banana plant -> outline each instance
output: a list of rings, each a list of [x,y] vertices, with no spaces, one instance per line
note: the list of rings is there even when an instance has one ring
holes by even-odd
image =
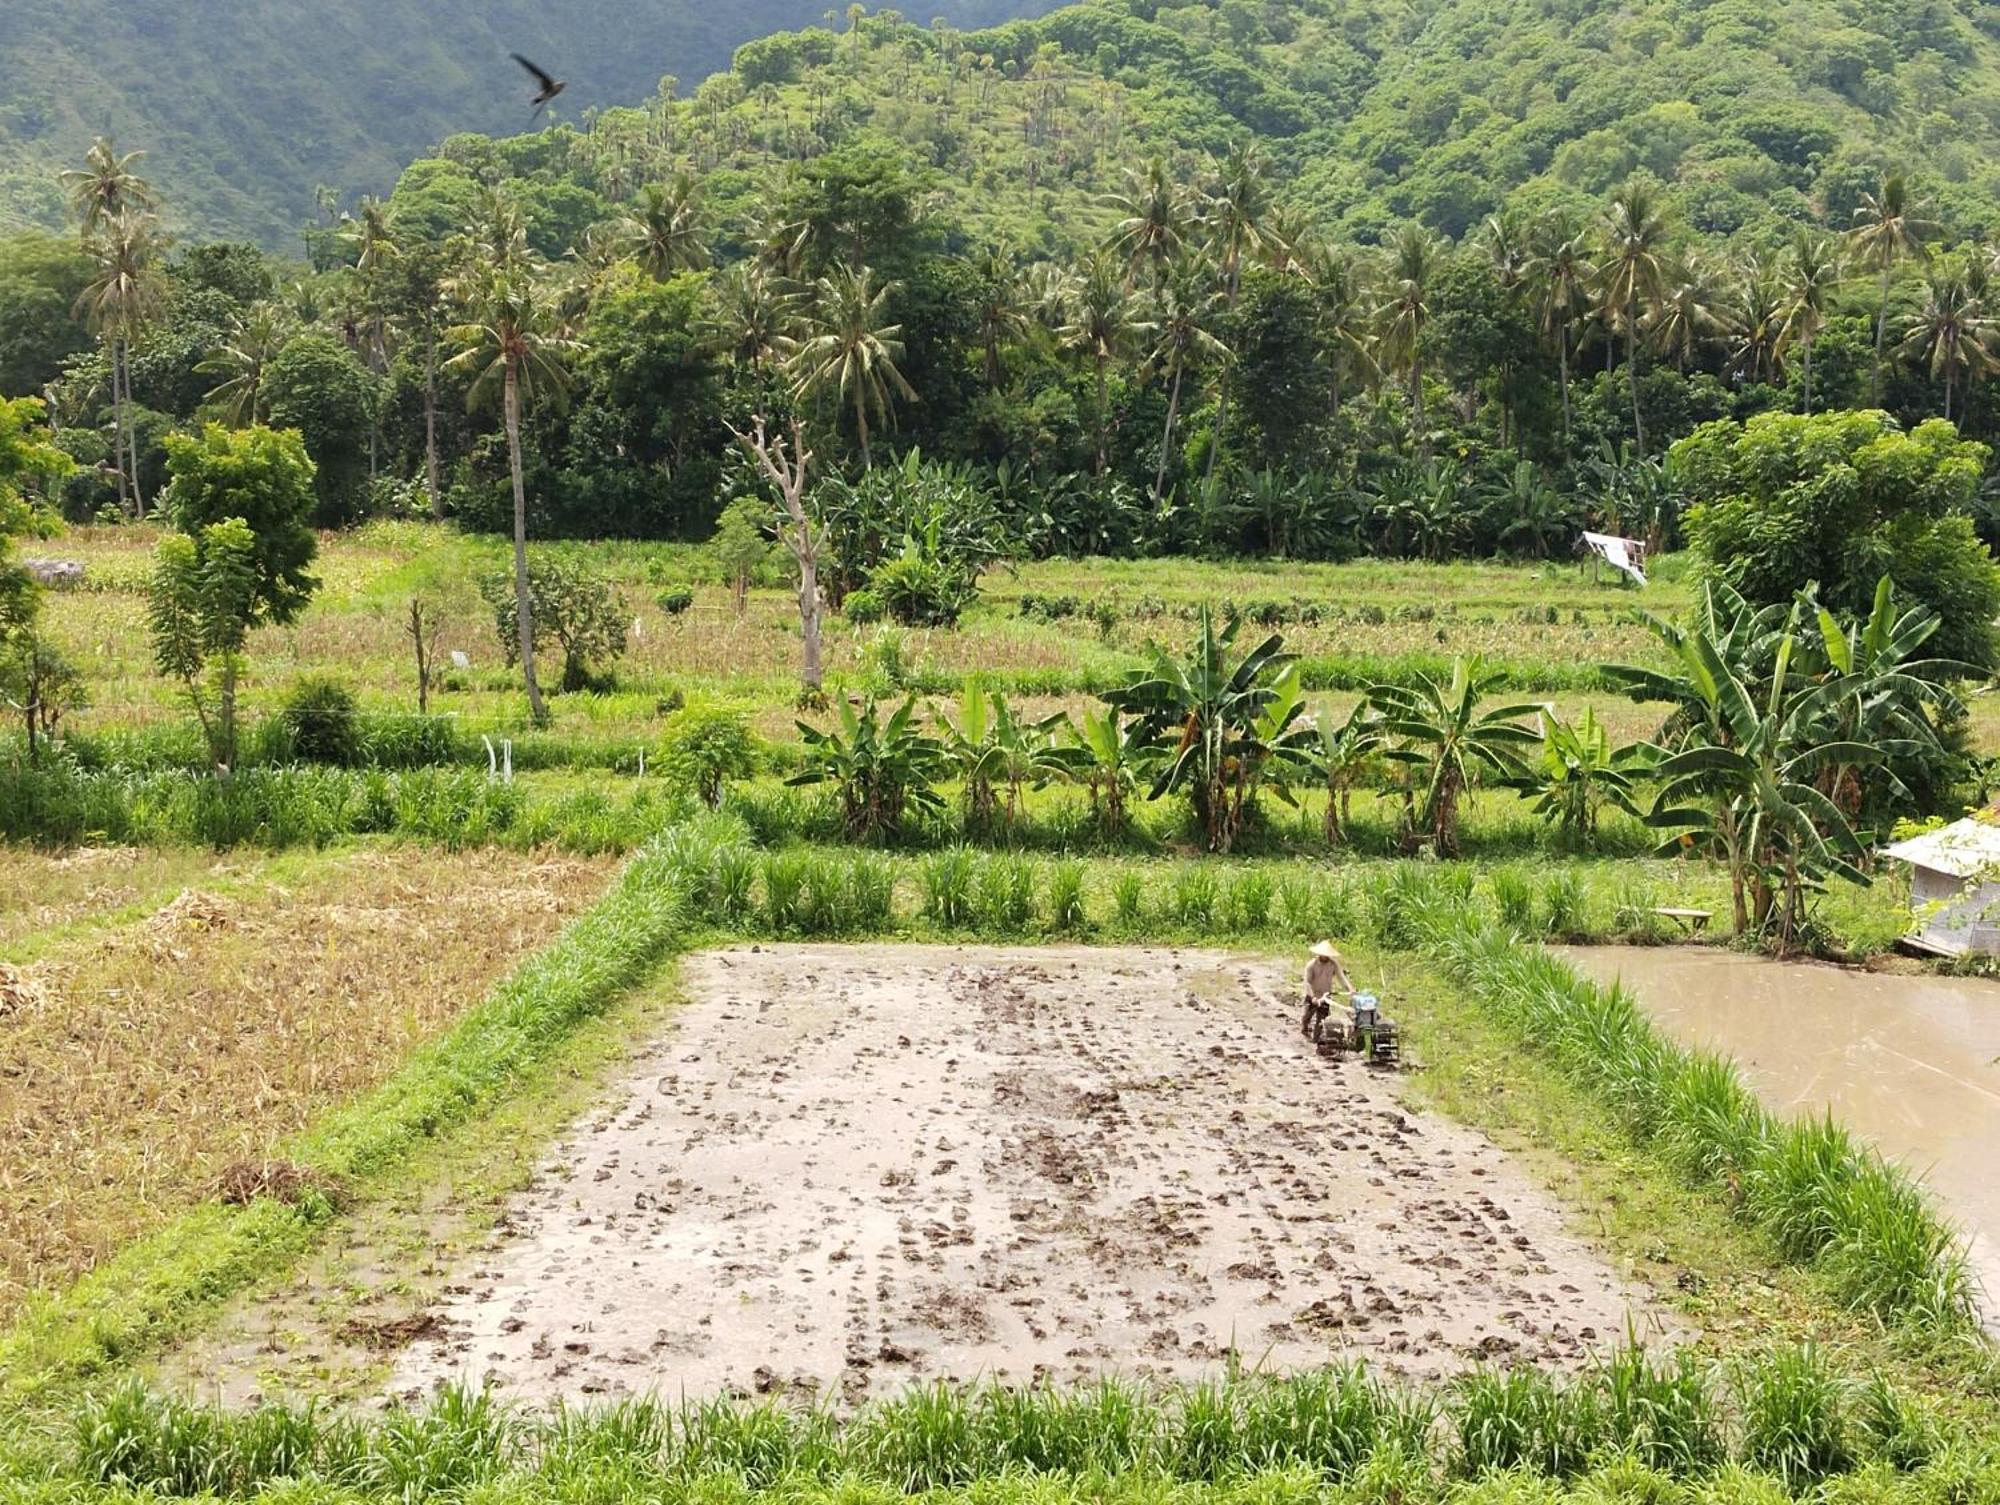
[[[1639,818],[1640,814],[1634,796],[1635,749],[1611,749],[1607,732],[1588,707],[1579,721],[1568,723],[1549,706],[1541,712],[1542,743],[1523,783],[1526,791],[1537,796],[1534,811],[1556,826],[1565,839],[1578,846],[1587,845],[1595,835],[1599,813],[1607,804]]]
[[[961,775],[968,829],[990,830],[1001,817],[1010,825],[1018,814],[1022,795],[1027,786],[1040,787],[1067,770],[1052,734],[1063,718],[1058,714],[1036,721],[1017,720],[1002,693],[968,690],[963,694],[957,723],[934,710],[933,716],[943,733],[942,747]]]
[[[1144,741],[1161,748],[1161,760],[1148,797],[1186,793],[1211,851],[1230,851],[1269,773],[1293,753],[1304,734],[1304,696],[1280,636],[1273,634],[1239,658],[1234,651],[1241,620],[1233,617],[1218,631],[1211,610],[1205,604],[1199,612],[1195,644],[1179,659],[1154,644],[1151,664],[1102,697],[1111,708],[1134,717]]]
[[[1459,809],[1464,793],[1486,778],[1512,784],[1525,771],[1518,749],[1536,743],[1538,734],[1522,720],[1542,713],[1539,703],[1512,703],[1481,710],[1480,702],[1502,683],[1502,675],[1484,668],[1478,659],[1455,659],[1450,680],[1442,683],[1428,674],[1418,674],[1413,686],[1377,685],[1368,692],[1368,702],[1379,713],[1382,734],[1391,744],[1383,755],[1407,769],[1405,845],[1414,848],[1427,842],[1438,857],[1459,855]]]
[[[1148,758],[1148,745],[1139,727],[1126,721],[1116,707],[1106,707],[1101,713],[1085,706],[1078,721],[1069,725],[1070,744],[1062,750],[1072,777],[1088,786],[1093,814],[1101,835],[1114,840],[1125,832],[1128,818],[1127,807]]]
[[[850,699],[838,703],[836,725],[828,731],[799,720],[796,724],[804,743],[805,767],[787,782],[794,786],[829,784],[837,788],[846,835],[859,840],[890,839],[900,834],[905,816],[914,811],[936,816],[945,806],[934,785],[946,767],[944,748],[917,725],[915,696],[909,696],[884,719],[878,702],[871,697],[858,712]]]
[[[1352,790],[1370,763],[1379,758],[1385,745],[1379,712],[1365,699],[1355,705],[1345,719],[1337,720],[1325,712],[1313,718],[1311,737],[1307,754],[1325,787],[1327,803],[1323,818],[1323,833],[1330,848],[1343,845],[1350,821]]]

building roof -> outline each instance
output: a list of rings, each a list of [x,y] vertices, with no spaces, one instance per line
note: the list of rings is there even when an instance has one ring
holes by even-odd
[[[2000,826],[1976,817],[1970,817],[1885,848],[1884,855],[1956,877],[1967,877],[1990,870],[2000,879]]]

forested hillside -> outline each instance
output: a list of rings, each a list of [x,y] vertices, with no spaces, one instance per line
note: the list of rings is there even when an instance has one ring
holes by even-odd
[[[176,230],[203,238],[248,236],[272,248],[292,244],[323,183],[347,196],[386,189],[405,162],[457,130],[511,131],[527,123],[530,88],[507,54],[523,51],[570,83],[557,108],[563,116],[652,96],[666,74],[690,87],[727,63],[733,46],[776,28],[820,20],[818,0],[750,0],[721,7],[687,0],[579,0],[558,6],[539,0],[145,0],[5,0],[0,18],[0,225],[58,224],[64,216],[53,178],[102,133],[149,150],[148,171],[172,200]],[[939,0],[931,9],[964,22],[989,21],[1042,8],[1035,0]]]

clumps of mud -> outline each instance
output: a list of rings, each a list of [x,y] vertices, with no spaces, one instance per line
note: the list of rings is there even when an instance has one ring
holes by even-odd
[[[47,991],[38,978],[30,969],[0,963],[0,1019],[42,1008],[48,1001]]]
[[[247,1205],[258,1199],[270,1199],[292,1206],[325,1206],[337,1211],[351,1204],[350,1190],[342,1179],[296,1163],[281,1161],[238,1161],[227,1166],[216,1179],[213,1195],[226,1205]]]
[[[405,1391],[463,1378],[538,1397],[625,1393],[815,1395],[849,1404],[924,1379],[1074,1382],[1108,1372],[1191,1380],[1236,1357],[1279,1370],[1351,1355],[1418,1376],[1489,1361],[1576,1364],[1627,1330],[1664,1334],[1662,1321],[1564,1227],[1550,1200],[1480,1136],[1404,1105],[1396,1078],[1320,1057],[1297,1033],[1290,978],[1257,961],[1161,951],[780,947],[695,956],[683,971],[690,1001],[601,1113],[575,1126],[486,1247],[448,1281],[436,1328],[404,1353],[394,1384]]]

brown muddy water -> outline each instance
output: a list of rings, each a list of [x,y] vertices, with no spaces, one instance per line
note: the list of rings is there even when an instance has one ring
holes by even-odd
[[[1601,982],[1621,978],[1657,1022],[1683,1043],[1720,1049],[1734,1058],[1767,1107],[1790,1114],[1824,1111],[1923,1178],[1947,1213],[1966,1230],[1989,1326],[2000,1325],[2000,1141],[2000,984],[1978,980],[1870,973],[1805,962],[1784,963],[1707,948],[1564,948],[1567,958]]]

